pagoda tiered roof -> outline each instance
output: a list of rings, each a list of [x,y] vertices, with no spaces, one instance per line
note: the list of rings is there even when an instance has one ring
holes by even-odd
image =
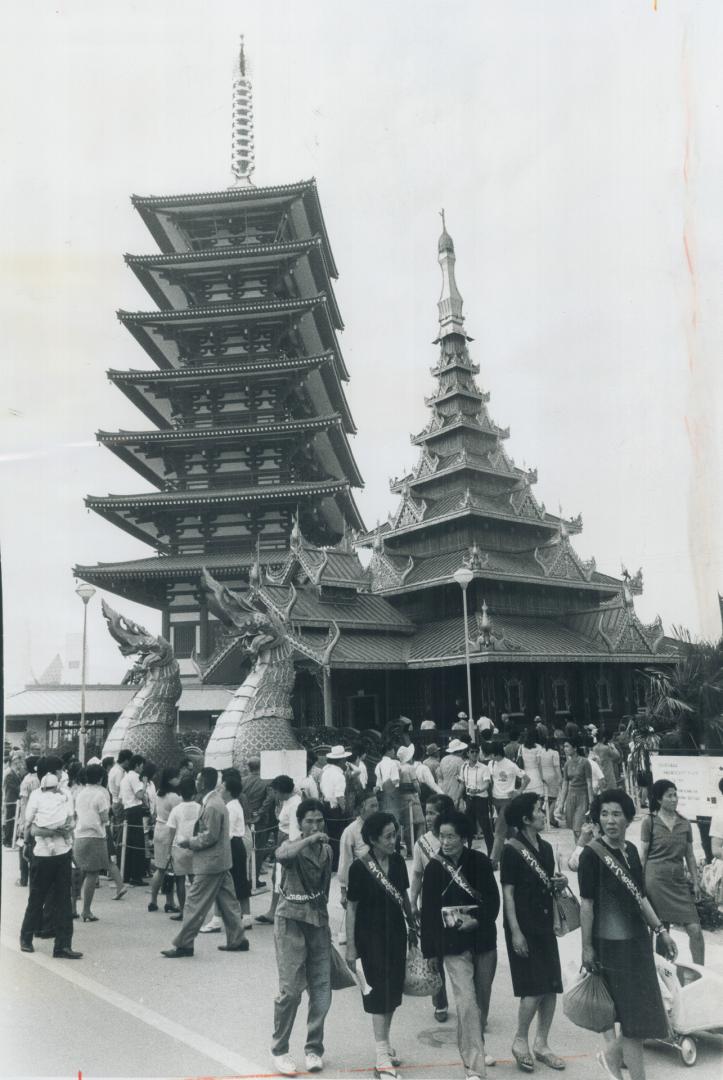
[[[273,484],[241,488],[197,489],[181,491],[153,492],[129,495],[87,496],[85,505],[133,536],[157,547],[159,551],[168,551],[171,545],[161,539],[168,534],[166,530],[169,514],[180,519],[185,515],[194,515],[196,519],[223,512],[247,508],[253,505],[294,508],[299,502],[310,503],[324,513],[326,501],[330,499],[336,504],[336,512],[356,529],[362,522],[348,482],[344,480],[297,482],[285,485]]]
[[[132,196],[132,202],[163,252],[190,250],[194,245],[184,231],[184,225],[202,218],[229,217],[235,205],[247,212],[272,211],[274,220],[298,207],[305,217],[307,235],[320,234],[330,275],[336,279],[338,273],[331,249],[320,203],[315,178],[307,180],[285,185],[235,188],[221,191],[165,196]],[[268,238],[269,242],[277,239],[278,224]],[[211,237],[207,246],[215,246]]]
[[[341,465],[344,474],[354,486],[364,486],[344,430],[342,419],[337,413],[329,415],[252,424],[193,426],[152,431],[140,431],[98,432],[95,438],[152,483],[162,485],[167,477],[161,464],[167,450],[191,452],[203,448],[211,448],[216,451],[256,442],[280,444],[286,441],[297,441],[300,436],[324,434],[328,437],[334,455]],[[157,467],[151,464],[149,458],[159,463]]]
[[[343,388],[335,373],[336,358],[332,350],[312,356],[286,357],[253,362],[227,363],[211,366],[155,369],[108,370],[107,377],[153,422],[163,428],[172,428],[169,396],[180,390],[198,388],[217,389],[221,392],[237,389],[241,378],[244,383],[263,385],[281,385],[317,371],[321,374],[324,389],[334,410],[343,417],[345,430],[352,435],[356,429]]]
[[[196,291],[209,283],[218,285],[232,276],[236,279],[235,287],[246,280],[250,299],[256,297],[261,300],[272,297],[274,284],[278,281],[280,265],[285,267],[291,281],[296,277],[295,269],[305,257],[310,268],[306,293],[323,293],[328,296],[333,323],[337,330],[343,330],[343,323],[334,295],[321,236],[312,236],[296,240],[269,244],[250,243],[245,245],[207,250],[125,256],[125,261],[161,309],[179,309],[197,305],[193,298]],[[213,296],[207,296],[207,302],[216,302]],[[297,295],[303,294],[297,286]],[[226,284],[226,291],[233,287]]]
[[[326,294],[320,293],[315,296],[285,300],[257,301],[241,304],[222,304],[179,310],[118,312],[118,318],[129,330],[152,359],[162,368],[177,367],[189,363],[203,364],[204,360],[257,361],[276,359],[286,335],[298,332],[309,355],[329,350],[333,351],[340,379],[349,379],[339,347]],[[231,351],[226,351],[222,338],[223,333],[227,334],[236,327],[236,340]],[[263,327],[263,334],[250,335],[247,328],[252,324]]]

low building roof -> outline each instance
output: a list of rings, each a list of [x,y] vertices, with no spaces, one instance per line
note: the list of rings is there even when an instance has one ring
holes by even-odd
[[[81,713],[81,687],[72,685],[29,685],[23,690],[6,698],[5,711],[7,717],[74,715]],[[184,685],[178,707],[181,712],[212,711],[224,710],[236,688],[197,684]],[[118,714],[126,707],[138,686],[112,685],[87,685],[85,708],[86,714]]]

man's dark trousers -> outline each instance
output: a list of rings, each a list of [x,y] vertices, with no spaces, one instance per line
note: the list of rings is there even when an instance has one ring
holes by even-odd
[[[47,897],[51,901],[55,925],[55,951],[71,947],[73,934],[73,917],[71,893],[72,855],[70,851],[62,855],[40,857],[33,855],[29,878],[29,894],[27,906],[20,933],[21,941],[32,942],[33,935],[41,924],[43,907]]]

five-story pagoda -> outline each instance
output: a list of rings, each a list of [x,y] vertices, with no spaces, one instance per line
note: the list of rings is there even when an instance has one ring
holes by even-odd
[[[159,253],[125,258],[158,308],[118,315],[156,367],[108,372],[108,377],[140,410],[151,423],[140,430],[97,433],[97,439],[153,486],[153,491],[127,495],[88,496],[85,505],[156,550],[154,556],[128,562],[75,567],[75,575],[128,599],[162,609],[164,636],[169,637],[185,672],[192,673],[191,655],[204,659],[213,653],[216,623],[210,620],[197,586],[202,565],[233,586],[243,584],[258,554],[261,565],[279,564],[288,548],[294,517],[311,543],[332,546],[362,524],[351,489],[363,485],[348,439],[355,430],[342,385],[349,378],[336,335],[343,327],[331,284],[337,273],[314,180],[270,187],[253,186],[254,158],[252,105],[242,39],[238,75],[234,84],[233,188],[192,195],[133,197],[132,201],[159,247]]]

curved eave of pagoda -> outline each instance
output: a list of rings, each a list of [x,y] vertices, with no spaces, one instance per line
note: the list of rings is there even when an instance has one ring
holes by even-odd
[[[450,401],[457,397],[464,399],[476,401],[480,404],[486,403],[489,399],[489,393],[471,389],[455,387],[445,392],[441,392],[430,396],[425,396],[424,402],[427,407],[432,407],[441,403]]]
[[[333,322],[338,331],[345,329],[334,292],[321,238],[317,235],[303,240],[270,244],[249,244],[209,250],[139,255],[125,254],[124,260],[154,301],[165,311],[188,306],[185,298],[179,305],[171,287],[162,277],[165,271],[171,271],[180,276],[187,274],[191,284],[194,277],[221,271],[246,270],[252,273],[259,268],[273,268],[283,261],[297,261],[306,255],[310,261],[317,292],[323,292],[328,296]]]
[[[508,439],[510,434],[509,429],[503,429],[494,424],[489,429],[467,419],[462,419],[451,422],[432,431],[424,430],[416,435],[411,435],[410,440],[412,444],[422,446],[433,442],[437,439],[446,436],[451,432],[461,429],[466,429],[478,435],[485,435],[494,439]]]
[[[346,381],[349,377],[331,318],[328,297],[322,293],[313,297],[283,301],[261,301],[235,305],[223,304],[202,308],[188,308],[178,311],[117,311],[117,318],[129,330],[151,358],[162,368],[178,367],[185,364],[173,339],[163,336],[163,328],[195,330],[254,323],[288,329],[288,320],[296,317],[299,321],[310,314],[313,318],[322,349],[333,352],[339,369],[339,377]],[[241,353],[229,353],[229,362],[243,363],[245,356]],[[257,358],[249,362],[259,362]]]
[[[456,358],[443,365],[438,363],[429,369],[431,375],[437,377],[453,371],[457,369],[467,374],[476,375],[480,374],[480,366],[478,363],[471,361],[466,362],[460,358]]]
[[[299,439],[305,435],[327,435],[341,472],[355,488],[364,486],[348,440],[342,426],[342,419],[337,413],[329,416],[262,424],[148,431],[96,432],[96,439],[152,484],[160,487],[167,477],[146,460],[146,455],[160,455],[166,450],[178,449],[192,452],[196,449],[209,447],[221,449],[242,443],[271,441],[277,443]]]
[[[163,411],[158,404],[158,393],[168,402],[164,389],[171,394],[175,389],[213,386],[235,388],[241,376],[246,381],[269,385],[279,385],[296,373],[309,373],[321,369],[325,388],[334,408],[343,418],[345,430],[350,434],[356,434],[356,429],[344,391],[337,375],[335,355],[331,350],[314,356],[188,368],[170,368],[124,371],[113,369],[107,371],[107,377],[157,426],[171,430],[170,409]]]
[[[348,526],[357,529],[365,528],[348,482],[335,480],[319,482],[302,482],[286,485],[273,485],[236,489],[205,489],[186,491],[154,492],[125,496],[86,496],[84,505],[131,535],[165,553],[170,552],[170,545],[161,539],[159,532],[150,532],[143,528],[144,523],[163,519],[166,514],[194,514],[198,517],[215,515],[226,510],[242,510],[255,504],[271,504],[295,510],[300,503],[332,501]]]
[[[132,196],[131,201],[163,252],[177,251],[176,239],[167,222],[168,215],[178,215],[192,217],[200,211],[206,213],[217,208],[219,213],[227,213],[236,206],[241,211],[249,207],[278,208],[281,212],[299,199],[303,202],[312,234],[318,232],[322,237],[330,275],[335,278],[339,275],[331,248],[320,202],[315,177],[292,184],[257,187],[233,188],[218,192],[207,192],[169,196]]]

